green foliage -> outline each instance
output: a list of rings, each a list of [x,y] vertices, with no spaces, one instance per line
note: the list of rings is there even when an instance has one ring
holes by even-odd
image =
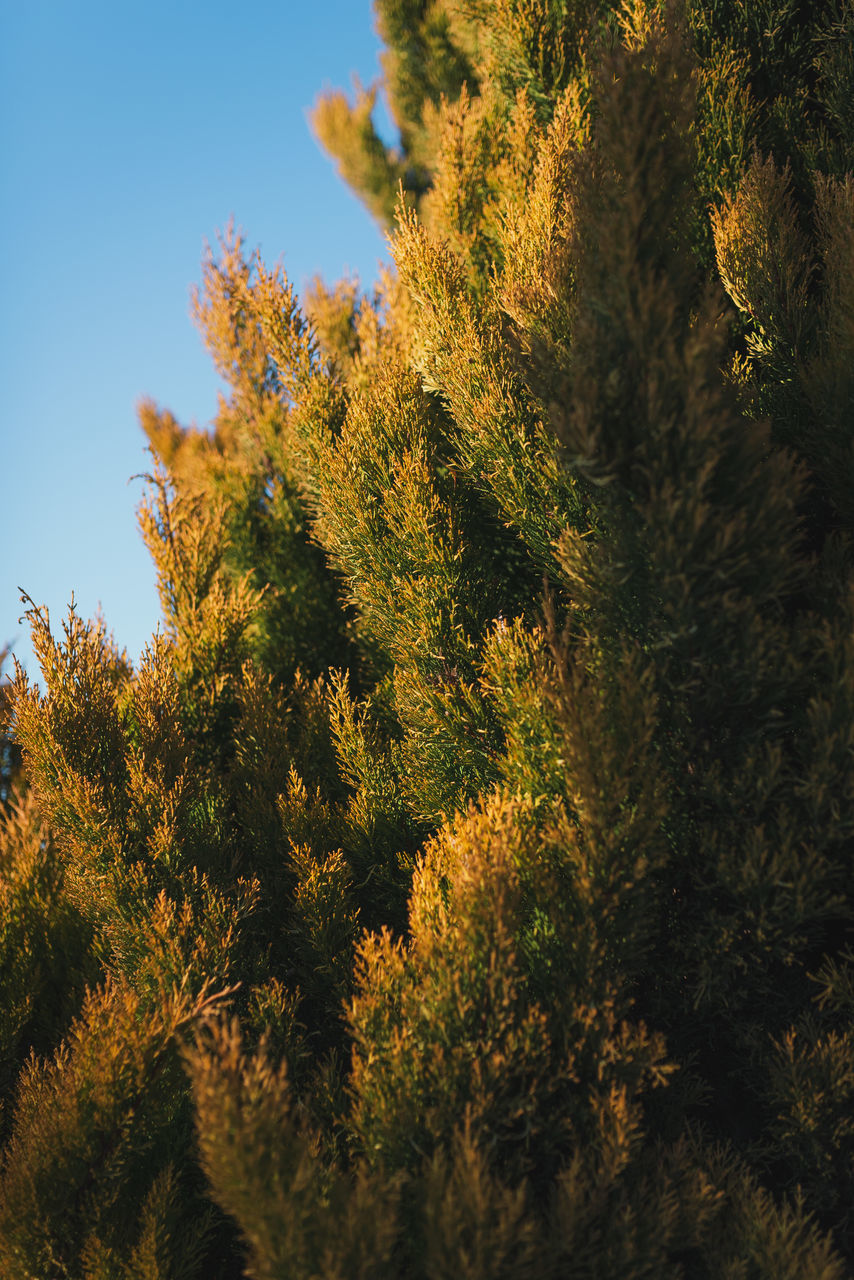
[[[66,891],[64,870],[51,832],[39,811],[31,791],[12,798],[0,834],[0,1070],[0,1098],[7,1107],[17,1076],[30,1052],[48,1053],[61,1038],[89,982],[95,981],[99,971],[91,951],[92,933]],[[9,1118],[5,1110],[0,1120],[4,1130]]]
[[[67,1039],[51,1061],[29,1060],[21,1075],[19,1098],[0,1185],[0,1259],[10,1279],[52,1274],[104,1277],[125,1274],[186,1276],[196,1274],[211,1233],[211,1215],[199,1198],[198,1178],[177,1172],[187,1161],[187,1125],[190,1120],[176,1047],[178,1033],[210,1004],[210,999],[193,1001],[176,991],[142,1014],[139,998],[124,985],[110,983],[89,993]],[[180,1193],[181,1209],[168,1191]]]
[[[351,1178],[319,1159],[319,1140],[293,1111],[284,1069],[272,1067],[263,1046],[251,1057],[243,1052],[238,1027],[212,1027],[189,1055],[188,1064],[192,1076],[202,1162],[219,1204],[239,1222],[247,1244],[249,1273],[260,1280],[273,1280],[277,1277],[373,1277],[387,1275],[396,1234],[394,1216],[398,1193],[394,1180],[382,1180],[367,1174]]]
[[[29,610],[44,688],[18,677],[6,703],[0,842],[0,1141],[0,1271],[13,1277],[542,1277],[841,1278],[852,1265],[854,694],[851,411],[854,400],[854,70],[851,3],[550,0],[379,0],[385,86],[401,142],[387,148],[371,121],[378,87],[320,100],[314,126],[349,181],[393,234],[394,263],[371,292],[315,280],[304,301],[230,229],[206,260],[195,313],[228,389],[210,433],[186,429],[148,403],[140,414],[156,462],[139,518],[158,573],[164,625],[134,671],[99,623],[71,614],[58,638],[44,610]]]
[[[161,574],[163,618],[179,627],[195,626],[192,601],[206,600],[213,619],[221,610],[216,595],[208,596],[207,583],[220,570],[231,586],[246,588],[254,651],[275,676],[288,684],[298,668],[311,677],[352,658],[347,643],[347,622],[338,605],[339,587],[310,538],[292,455],[292,424],[270,359],[247,302],[257,264],[245,257],[243,238],[230,225],[220,243],[218,261],[209,250],[203,265],[203,286],[194,295],[194,314],[219,372],[231,391],[228,398],[222,397],[212,433],[181,429],[171,415],[145,400],[139,413],[155,462],[169,470],[158,477],[159,497],[143,505],[142,528]],[[174,554],[196,560],[195,577],[186,583],[185,607],[163,595],[184,579],[164,558]],[[218,646],[238,659],[237,632],[219,637]],[[197,640],[206,624],[200,617],[196,631]]]

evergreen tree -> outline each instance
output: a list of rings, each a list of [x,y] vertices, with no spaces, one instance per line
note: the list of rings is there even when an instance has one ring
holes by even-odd
[[[0,1139],[0,1272],[11,1277],[263,1277],[844,1277],[854,1264],[854,925],[854,667],[851,438],[854,415],[854,9],[849,0],[813,4],[560,0],[377,0],[386,86],[401,145],[387,149],[372,124],[375,89],[327,96],[315,110],[315,129],[392,238],[395,265],[370,292],[316,281],[304,302],[230,230],[206,262],[195,314],[229,390],[209,436],[147,404],[141,414],[154,459],[140,524],[157,568],[164,622],[135,671],[100,625],[71,614],[58,636],[43,609],[29,609],[44,688],[17,674],[9,729],[24,753],[27,790],[5,791],[0,846]]]

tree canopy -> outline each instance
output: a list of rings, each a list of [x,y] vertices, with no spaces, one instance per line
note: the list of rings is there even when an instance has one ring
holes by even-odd
[[[303,299],[229,227],[205,261],[194,312],[227,391],[210,432],[185,428],[153,401],[140,412],[153,463],[139,522],[157,571],[164,622],[135,669],[101,624],[71,613],[59,628],[30,601],[39,684],[18,671],[6,716],[0,838],[0,1273],[14,1280],[584,1277],[839,1279],[854,1263],[854,859],[854,7],[849,0],[681,0],[375,0],[385,52],[382,84],[319,98],[312,124],[344,177],[390,233],[394,265],[370,288],[317,280]],[[395,148],[382,141],[372,118],[381,88],[400,133]]]

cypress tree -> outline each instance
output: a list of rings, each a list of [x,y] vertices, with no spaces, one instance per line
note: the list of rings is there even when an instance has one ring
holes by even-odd
[[[229,229],[206,262],[195,313],[228,390],[210,434],[187,430],[152,403],[141,411],[153,462],[140,525],[156,566],[164,622],[135,670],[100,624],[28,611],[43,680],[15,679],[10,726],[26,778],[4,786],[0,860],[0,1272],[11,1277],[630,1277],[844,1277],[854,1261],[854,1070],[851,846],[854,828],[851,439],[854,388],[854,9],[848,0],[812,4],[561,0],[377,0],[386,87],[401,143],[391,150],[374,129],[375,88],[320,100],[314,126],[349,182],[392,233],[393,264],[370,293],[316,281],[304,301]]]

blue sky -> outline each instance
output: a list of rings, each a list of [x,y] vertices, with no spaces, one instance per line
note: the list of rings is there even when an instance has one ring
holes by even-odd
[[[3,488],[8,511],[0,572],[0,643],[12,641],[18,657],[36,677],[17,587],[49,607],[56,630],[73,592],[81,612],[90,617],[101,606],[107,624],[135,661],[159,617],[153,571],[135,522],[142,484],[127,481],[149,463],[135,413],[139,397],[148,394],[186,423],[207,424],[215,411],[218,381],[189,315],[189,289],[199,279],[203,247],[232,216],[270,265],[279,259],[298,288],[317,271],[331,281],[354,271],[368,285],[385,250],[384,238],[311,137],[305,112],[325,85],[349,87],[353,71],[367,84],[380,73],[370,0],[321,0],[312,6],[290,0],[243,0],[242,5],[186,0],[0,0],[0,146],[2,150],[0,355]]]

